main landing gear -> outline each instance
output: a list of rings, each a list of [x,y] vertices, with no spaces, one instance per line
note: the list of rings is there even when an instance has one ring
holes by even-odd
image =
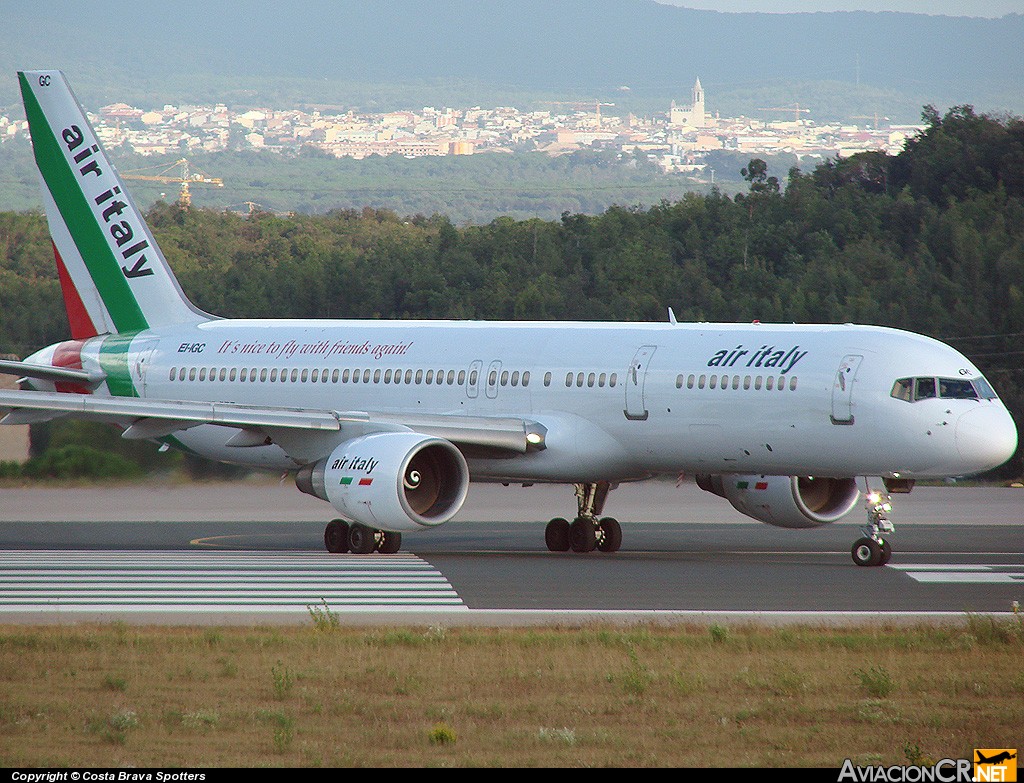
[[[545,540],[548,550],[555,552],[564,552],[570,550],[581,553],[597,550],[603,552],[615,552],[620,548],[622,541],[621,527],[616,519],[609,517],[600,517],[610,488],[609,482],[603,481],[594,483],[579,483],[574,485],[578,504],[578,514],[572,523],[563,518],[552,519],[548,524],[545,531]]]
[[[396,532],[376,530],[360,524],[350,524],[340,519],[333,519],[325,528],[324,541],[327,551],[333,553],[369,554],[375,551],[385,554],[397,553],[401,546],[401,534]]]
[[[894,533],[894,526],[887,516],[892,508],[890,496],[884,492],[869,492],[866,496],[868,523],[862,529],[864,536],[856,541],[851,550],[852,559],[857,566],[870,567],[886,565],[890,561],[892,554],[892,547],[883,536]]]

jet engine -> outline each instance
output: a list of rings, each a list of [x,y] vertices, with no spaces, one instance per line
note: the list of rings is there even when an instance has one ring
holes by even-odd
[[[837,521],[851,511],[857,503],[860,495],[854,478],[847,478],[747,475],[714,475],[702,474],[695,477],[700,488],[725,498],[742,514],[774,526],[788,528],[812,528]]]
[[[388,432],[368,434],[342,443],[327,457],[300,469],[296,476],[296,485],[301,491],[327,501],[344,517],[371,528],[390,531],[411,531],[440,525],[452,518],[462,506],[468,492],[469,471],[462,453],[448,441],[411,432]]]

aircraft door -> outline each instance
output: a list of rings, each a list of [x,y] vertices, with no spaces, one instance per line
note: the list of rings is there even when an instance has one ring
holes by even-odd
[[[466,385],[466,393],[469,398],[474,399],[478,397],[480,389],[480,377],[482,369],[482,360],[474,360],[469,367]]]
[[[498,389],[498,380],[502,363],[500,360],[495,360],[490,363],[487,373],[486,382],[486,396],[491,399],[496,398]]]
[[[649,414],[645,404],[644,387],[649,363],[656,350],[656,346],[642,346],[636,352],[631,362],[625,378],[625,406],[624,413],[627,419],[631,420],[642,421],[647,419]]]
[[[836,425],[854,425],[853,391],[856,375],[863,358],[859,355],[847,355],[843,359],[835,375],[832,392],[832,405],[831,422]]]
[[[142,390],[143,395],[147,395],[147,382],[153,353],[160,341],[155,338],[148,338],[134,343],[132,347],[134,351],[134,360],[131,365],[132,380],[136,389]]]

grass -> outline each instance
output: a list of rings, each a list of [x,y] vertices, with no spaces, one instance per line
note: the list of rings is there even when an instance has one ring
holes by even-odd
[[[635,626],[574,629],[350,628],[328,624],[294,628],[151,628],[120,625],[0,627],[0,767],[329,766],[840,766],[847,757],[860,764],[900,764],[912,759],[969,757],[974,747],[1018,747],[1021,739],[1024,642],[1014,624],[969,619],[961,626],[801,628]]]

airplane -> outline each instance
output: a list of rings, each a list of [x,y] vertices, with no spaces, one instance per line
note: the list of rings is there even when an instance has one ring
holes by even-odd
[[[145,439],[215,460],[294,473],[297,489],[327,501],[339,516],[327,523],[323,542],[330,553],[397,552],[404,532],[436,528],[459,512],[472,482],[572,484],[578,501],[575,519],[553,518],[545,528],[545,544],[553,552],[616,552],[622,544],[622,525],[603,513],[610,490],[623,482],[687,474],[748,517],[782,528],[810,528],[835,523],[859,504],[861,477],[868,492],[868,520],[850,553],[857,566],[882,566],[891,559],[891,493],[910,491],[916,480],[978,473],[1002,465],[1015,451],[1018,433],[1006,408],[978,369],[963,355],[937,340],[898,329],[856,325],[685,323],[639,323],[222,319],[190,304],[60,70],[18,72],[72,338],[0,367],[21,377],[20,389],[0,392],[5,425],[69,416],[114,423],[126,439]],[[885,490],[870,490],[870,480],[881,479]]]
[[[979,750],[975,750],[977,758],[975,763],[982,764],[993,764],[997,765],[1005,761],[1011,760],[1016,758],[1016,753],[1012,753],[1008,751],[1003,751],[990,758],[985,757]]]

